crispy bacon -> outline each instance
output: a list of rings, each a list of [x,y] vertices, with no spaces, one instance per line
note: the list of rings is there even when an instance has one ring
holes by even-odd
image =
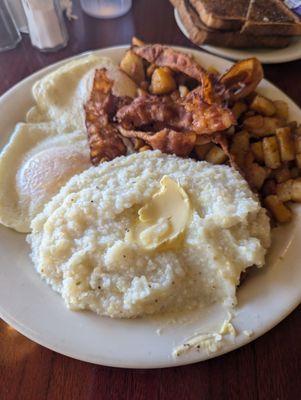
[[[191,56],[159,44],[152,44],[154,45],[134,46],[132,49],[134,53],[151,63],[153,63],[158,66],[162,67],[166,66],[177,72],[180,72],[200,82],[202,86],[202,99],[209,104],[219,101],[219,99],[216,93],[214,83],[209,73],[196,62]]]
[[[126,154],[126,147],[121,139],[118,131],[112,123],[111,125],[109,118],[111,114],[115,114],[118,102],[112,94],[112,89],[113,83],[107,76],[105,69],[100,69],[95,72],[92,91],[89,100],[85,106],[85,113],[86,117],[85,122],[87,130],[90,149],[90,157],[93,165],[97,165],[103,160],[111,160],[118,156]]]
[[[130,105],[123,107],[118,111],[116,116],[119,123],[126,129],[133,129],[138,128],[159,122],[164,123],[169,127],[176,130],[193,131],[199,135],[206,134],[210,134],[227,129],[236,122],[232,112],[227,108],[225,108],[218,104],[207,104],[202,101],[200,93],[198,89],[192,92],[182,101],[174,102],[169,98],[164,98],[156,96],[141,96],[135,99]]]
[[[157,149],[165,153],[174,154],[178,156],[184,157],[188,156],[191,152],[195,144],[196,140],[196,134],[193,132],[179,132],[171,129],[165,128],[155,133],[149,132],[140,131],[132,130],[126,130],[120,126],[119,129],[120,133],[125,137],[130,138],[138,138],[143,139],[146,143],[152,147],[152,149]]]

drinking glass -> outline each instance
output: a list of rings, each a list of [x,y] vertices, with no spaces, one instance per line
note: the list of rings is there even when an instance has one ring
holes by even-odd
[[[10,10],[6,0],[2,0],[0,3],[0,51],[11,49],[17,46],[17,45],[21,39],[21,36],[19,32]]]
[[[130,9],[132,4],[132,0],[81,0],[81,4],[82,8],[88,15],[99,18],[112,18],[119,17],[127,13]]]

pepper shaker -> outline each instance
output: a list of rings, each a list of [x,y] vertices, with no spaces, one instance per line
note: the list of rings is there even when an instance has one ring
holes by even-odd
[[[26,16],[32,45],[42,51],[56,51],[66,46],[68,41],[68,36],[63,17],[62,11],[60,5],[59,0],[22,0],[22,2]]]

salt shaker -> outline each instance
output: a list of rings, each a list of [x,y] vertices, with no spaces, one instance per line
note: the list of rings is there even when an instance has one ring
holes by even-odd
[[[66,46],[68,41],[68,36],[63,17],[62,11],[60,5],[59,0],[22,0],[22,2],[26,16],[32,45],[42,51],[56,51]]]

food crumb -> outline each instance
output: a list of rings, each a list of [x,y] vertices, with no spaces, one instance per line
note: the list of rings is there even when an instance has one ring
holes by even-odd
[[[249,330],[244,330],[243,333],[245,336],[250,337],[253,335],[253,331]]]

